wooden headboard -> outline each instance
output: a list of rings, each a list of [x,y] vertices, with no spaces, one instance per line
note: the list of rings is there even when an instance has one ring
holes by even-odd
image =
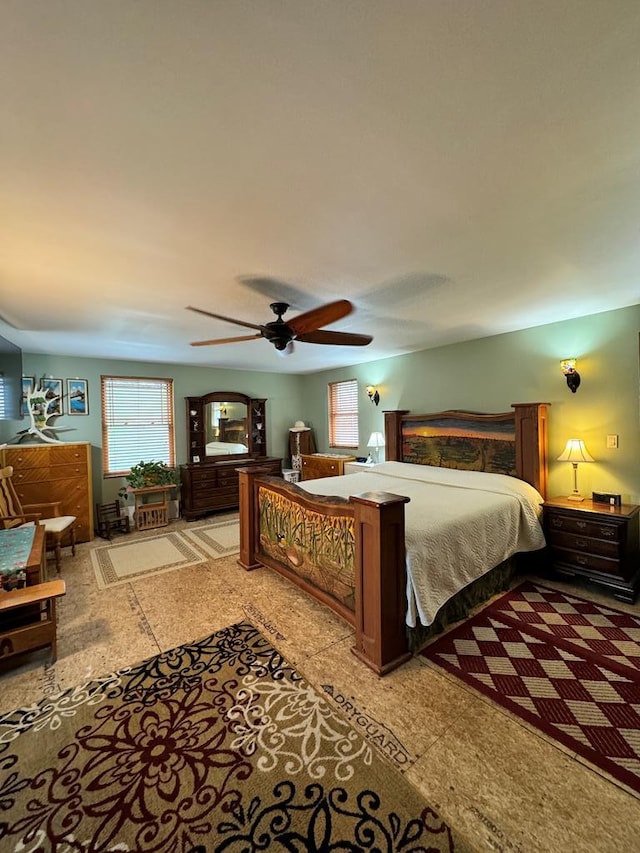
[[[517,477],[530,483],[546,498],[547,488],[547,403],[512,403],[513,411],[499,414],[484,414],[457,410],[415,415],[405,410],[385,411],[386,460],[505,474]]]

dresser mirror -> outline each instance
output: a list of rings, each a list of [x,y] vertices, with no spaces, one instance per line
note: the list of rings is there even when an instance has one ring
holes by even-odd
[[[210,393],[201,397],[186,397],[189,458],[190,463],[210,461],[225,457],[234,458],[264,454],[264,401],[253,400],[246,395],[236,392],[223,391]]]

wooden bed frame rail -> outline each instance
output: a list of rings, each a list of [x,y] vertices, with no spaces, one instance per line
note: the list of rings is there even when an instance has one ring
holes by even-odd
[[[240,502],[240,566],[248,571],[265,565],[275,570],[331,608],[354,626],[355,636],[354,654],[379,675],[389,672],[411,657],[405,625],[406,601],[406,576],[404,522],[404,506],[410,498],[384,492],[371,492],[352,496],[348,501],[337,498],[316,499],[295,485],[269,475],[267,469],[241,468],[239,472]],[[323,513],[332,507],[353,517],[355,541],[355,610],[351,611],[289,570],[283,563],[274,559],[261,548],[259,525],[259,488],[266,483],[273,492],[286,496],[312,510]]]

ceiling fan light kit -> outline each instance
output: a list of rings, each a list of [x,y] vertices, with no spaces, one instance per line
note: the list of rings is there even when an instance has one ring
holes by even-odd
[[[353,304],[347,300],[337,300],[301,314],[285,322],[283,317],[290,305],[284,302],[273,302],[270,306],[277,319],[262,325],[235,319],[187,305],[187,309],[210,317],[257,330],[256,334],[192,342],[191,346],[203,346],[242,342],[257,339],[261,337],[273,344],[276,350],[284,354],[291,351],[293,341],[325,345],[354,346],[366,346],[373,340],[372,336],[343,332],[331,331],[321,328],[343,318],[353,311]]]

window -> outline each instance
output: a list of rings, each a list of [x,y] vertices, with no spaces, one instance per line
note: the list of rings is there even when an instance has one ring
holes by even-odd
[[[358,418],[358,391],[357,380],[353,379],[329,384],[328,389],[329,429],[329,446],[337,448],[357,448],[359,443]]]
[[[175,449],[173,411],[173,379],[101,376],[102,396],[103,474],[113,476],[126,476],[132,466],[142,461],[162,461],[171,467],[175,467]]]

